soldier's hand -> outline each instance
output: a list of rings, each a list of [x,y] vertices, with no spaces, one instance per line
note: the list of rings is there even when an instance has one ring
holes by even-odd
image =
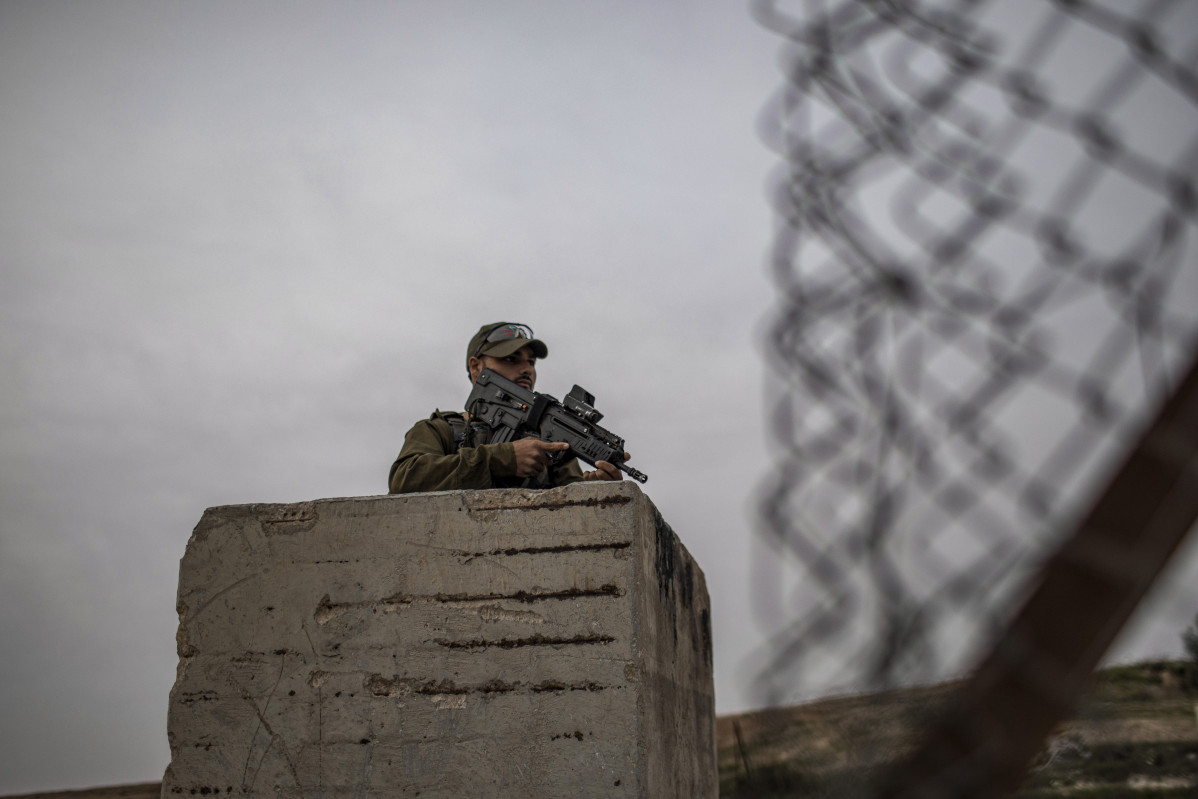
[[[583,473],[583,479],[588,481],[595,480],[601,480],[618,481],[623,479],[623,474],[617,467],[610,463],[605,461],[597,461],[595,464],[597,470],[589,472]],[[627,461],[630,457],[629,453],[624,453],[624,460]]]
[[[550,453],[569,450],[569,444],[565,442],[547,442],[534,438],[523,438],[513,442],[516,458],[517,475],[524,478],[536,476],[550,464]]]

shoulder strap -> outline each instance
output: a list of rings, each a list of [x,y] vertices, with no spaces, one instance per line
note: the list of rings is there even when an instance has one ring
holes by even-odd
[[[458,414],[442,414],[441,418],[449,424],[452,435],[452,453],[455,453],[466,445],[467,438],[469,434],[469,428],[464,418]]]
[[[488,443],[490,436],[490,428],[480,423],[469,424],[462,414],[441,412],[437,410],[432,417],[440,419],[449,425],[451,432],[451,450],[448,454],[453,454],[464,447],[473,447]]]

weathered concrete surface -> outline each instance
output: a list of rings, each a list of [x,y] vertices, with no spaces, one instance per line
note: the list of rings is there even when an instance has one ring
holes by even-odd
[[[178,677],[171,694],[168,725],[172,760],[163,780],[162,797],[239,794],[281,797],[393,796],[446,797],[716,797],[717,789],[709,601],[702,573],[639,487],[628,483],[582,484],[546,491],[483,491],[327,500],[291,505],[251,505],[210,508],[195,529],[180,567]]]

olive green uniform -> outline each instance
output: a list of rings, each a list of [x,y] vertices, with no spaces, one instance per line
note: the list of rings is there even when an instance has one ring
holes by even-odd
[[[525,484],[525,480],[517,475],[515,452],[513,443],[481,443],[489,432],[486,428],[469,429],[462,414],[436,411],[429,418],[416,423],[407,434],[402,449],[389,473],[389,492],[393,494],[461,489],[480,489],[518,487]],[[559,486],[583,480],[582,472],[576,458],[572,456],[552,466],[536,483],[541,487]]]

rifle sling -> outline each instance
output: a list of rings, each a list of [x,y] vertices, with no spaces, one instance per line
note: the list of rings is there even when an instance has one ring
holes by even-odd
[[[548,407],[556,401],[551,396],[544,394],[536,394],[535,399],[530,409],[526,423],[527,427],[533,431],[539,430],[541,419]]]

